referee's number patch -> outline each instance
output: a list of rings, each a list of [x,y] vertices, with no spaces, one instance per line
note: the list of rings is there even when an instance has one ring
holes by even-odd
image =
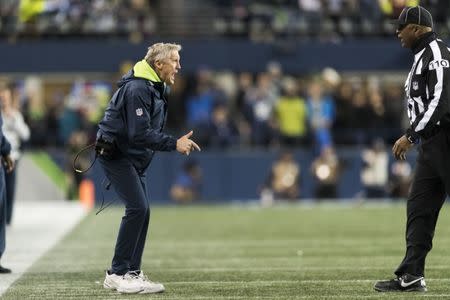
[[[440,59],[442,60],[435,60],[430,62],[429,65],[429,70],[434,70],[440,68],[449,68],[450,66],[449,61],[445,59]]]

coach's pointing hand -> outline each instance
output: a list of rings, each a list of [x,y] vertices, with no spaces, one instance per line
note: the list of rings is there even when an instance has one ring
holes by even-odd
[[[179,152],[183,154],[189,155],[191,151],[198,150],[196,151],[201,151],[200,147],[192,140],[190,138],[193,134],[193,133],[192,129],[191,131],[177,140],[176,149]]]

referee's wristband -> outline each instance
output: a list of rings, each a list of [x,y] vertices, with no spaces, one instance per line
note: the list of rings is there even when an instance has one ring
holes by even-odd
[[[412,134],[411,132],[407,132],[406,135],[407,140],[412,144],[418,144],[420,139],[418,135],[416,134]]]

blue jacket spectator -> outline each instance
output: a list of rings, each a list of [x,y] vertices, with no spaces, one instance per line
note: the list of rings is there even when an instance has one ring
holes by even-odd
[[[3,134],[2,127],[3,123],[4,122],[0,114],[0,151],[2,158],[0,165],[0,261],[5,249],[6,243],[5,239],[6,229],[6,217],[7,213],[6,200],[6,191],[5,187],[4,166],[6,166],[6,171],[11,172],[14,166],[14,163],[10,157],[11,148],[10,144]],[[3,267],[0,264],[0,274],[5,273],[11,273],[11,270]]]
[[[329,96],[324,95],[319,82],[312,82],[309,88],[309,95],[307,98],[308,112],[308,116],[313,135],[314,135],[315,141],[320,150],[321,150],[332,145],[331,127],[332,127],[335,117],[335,108],[333,99]]]

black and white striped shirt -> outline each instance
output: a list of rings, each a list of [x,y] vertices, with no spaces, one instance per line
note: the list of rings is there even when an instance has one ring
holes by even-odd
[[[423,137],[427,138],[437,125],[443,125],[450,126],[450,68],[450,49],[441,40],[437,39],[435,33],[431,32],[425,35],[413,49],[414,55],[414,61],[405,83],[405,90],[410,126],[407,131],[406,135],[410,141],[418,141],[419,137]]]

